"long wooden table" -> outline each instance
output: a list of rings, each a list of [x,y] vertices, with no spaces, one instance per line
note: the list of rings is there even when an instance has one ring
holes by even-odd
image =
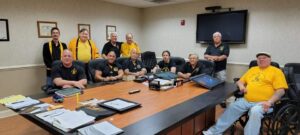
[[[116,114],[96,122],[98,122],[106,120],[112,123],[116,126],[123,129],[125,131],[123,134],[135,135],[139,134],[143,135],[152,134],[182,134],[186,135],[191,134],[201,134],[201,131],[214,123],[215,115],[215,105],[219,103],[234,92],[235,86],[229,83],[226,83],[210,91],[199,86],[192,82],[186,83],[182,86],[177,87],[166,91],[157,91],[151,90],[146,86],[140,83],[130,82],[121,82],[114,84],[91,88],[85,90],[83,95],[80,96],[80,101],[86,100],[91,98],[104,99],[106,100],[116,98],[122,98],[140,103],[142,107],[120,114]],[[25,116],[42,127],[55,134],[65,134],[62,131],[40,120],[32,114]],[[76,97],[65,98],[65,102],[61,104],[67,109],[75,110],[76,106]],[[45,103],[55,104],[50,97],[39,99]],[[132,94],[128,94],[129,91],[134,89],[140,89],[141,93]]]

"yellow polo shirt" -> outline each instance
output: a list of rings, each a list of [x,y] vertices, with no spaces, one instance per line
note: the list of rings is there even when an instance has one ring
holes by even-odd
[[[122,57],[130,57],[130,52],[134,47],[136,49],[138,54],[142,53],[141,52],[139,46],[134,42],[130,44],[129,44],[126,42],[124,42],[121,46],[121,53]]]
[[[253,67],[246,72],[240,79],[240,81],[245,83],[247,91],[244,97],[247,101],[252,102],[258,102],[265,101],[269,100],[277,89],[287,89],[288,87],[285,77],[282,71],[276,67],[270,66],[263,70],[256,66],[257,67]]]
[[[79,40],[78,45],[78,60],[84,62],[84,63],[88,63],[91,59],[91,47],[88,42],[87,40],[85,43],[84,43]]]

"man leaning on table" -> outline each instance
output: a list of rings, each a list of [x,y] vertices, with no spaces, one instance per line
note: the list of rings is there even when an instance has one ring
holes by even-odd
[[[240,117],[246,112],[249,111],[248,115],[249,119],[245,127],[244,132],[245,135],[258,135],[260,129],[261,123],[261,119],[264,117],[263,114],[271,112],[272,110],[271,106],[284,95],[285,91],[288,87],[283,72],[279,69],[275,67],[271,66],[271,54],[264,52],[256,54],[258,66],[250,68],[240,79],[237,83],[240,91],[244,93],[244,97],[238,99],[229,106],[217,121],[215,125],[210,128],[206,131],[202,131],[204,135],[220,135],[236,121]]]
[[[63,88],[72,88],[70,87],[84,88],[84,84],[85,86],[87,83],[87,81],[84,69],[82,69],[84,68],[74,64],[73,61],[72,53],[71,51],[66,49],[65,51],[64,49],[62,56],[62,60],[61,58],[62,63],[54,67],[53,66],[52,74],[53,84],[54,82],[55,86]]]

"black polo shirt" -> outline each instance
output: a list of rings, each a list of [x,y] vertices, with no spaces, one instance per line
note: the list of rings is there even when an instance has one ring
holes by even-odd
[[[84,70],[83,68],[79,66],[74,64],[74,61],[72,65],[70,68],[68,68],[64,66],[62,65],[64,64],[60,64],[52,68],[52,79],[54,80],[56,78],[62,78],[63,80],[74,81],[78,81],[82,79],[86,79],[86,75]]]
[[[121,70],[122,70],[122,66],[119,64],[115,62],[113,64],[109,64],[107,60],[105,62],[101,63],[98,64],[96,69],[102,72],[102,77],[115,76],[119,75],[118,74],[118,71]]]
[[[203,70],[203,66],[198,63],[200,62],[197,62],[197,66],[196,64],[195,68],[191,68],[193,67],[191,65],[190,62],[186,62],[183,67],[181,71],[183,73],[191,73],[191,76],[193,76],[201,74]]]
[[[176,67],[175,64],[176,63],[171,60],[170,59],[169,63],[165,63],[163,60],[159,62],[158,65],[161,70],[161,71],[166,72],[170,72],[172,67]]]
[[[61,58],[61,56],[60,43],[57,47],[53,41],[51,41],[52,43],[52,55],[51,55],[49,47],[49,42],[44,43],[43,48],[43,56],[44,64],[45,64],[47,68],[51,68],[52,64],[53,61],[60,60]],[[47,76],[51,77],[51,70],[47,70]],[[63,49],[67,49],[67,47],[65,43],[62,43]]]
[[[215,56],[217,56],[226,55],[228,58],[230,51],[230,49],[228,45],[224,43],[220,43],[222,44],[217,47],[216,48],[214,44],[210,44],[207,48],[205,53],[204,54]],[[227,59],[225,59],[221,61],[216,61],[215,64],[215,72],[220,72],[218,71],[224,70],[226,69],[227,61]]]
[[[129,58],[130,59],[126,59],[123,64],[123,68],[124,70],[128,69],[130,73],[131,72],[138,72],[142,70],[142,68],[145,68],[144,64],[141,62],[143,61],[137,60],[134,62]]]
[[[107,55],[110,51],[114,51],[116,54],[117,59],[119,56],[120,58],[120,53],[122,42],[116,42],[116,46],[113,46],[111,42],[109,42],[111,41],[107,42],[104,46],[102,50],[102,54],[103,54]]]

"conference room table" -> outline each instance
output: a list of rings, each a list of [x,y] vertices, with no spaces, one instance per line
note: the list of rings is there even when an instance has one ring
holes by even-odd
[[[138,83],[131,81],[121,82],[102,86],[97,84],[88,85],[88,88],[84,90],[84,94],[79,96],[79,100],[83,101],[94,98],[107,100],[117,98],[121,98],[139,103],[141,104],[141,107],[122,113],[118,113],[100,120],[96,121],[96,123],[103,121],[108,121],[117,127],[122,129],[124,135],[151,135],[155,134],[172,135],[186,135],[203,134],[200,132],[215,123],[215,111],[216,105],[220,103],[232,94],[236,90],[236,86],[232,83],[225,82],[225,83],[218,86],[211,90],[206,89],[193,82],[188,82],[180,86],[167,90],[158,91],[149,89],[149,87],[142,83]],[[21,115],[53,134],[77,134],[75,133],[67,133],[38,118],[32,114]],[[59,103],[67,109],[75,110],[77,106],[76,96],[65,98],[63,103]],[[30,97],[38,99],[43,102],[57,105],[59,104],[52,101],[52,96],[48,97],[44,94],[41,94]],[[138,89],[140,89],[140,93],[129,94],[128,91]]]

